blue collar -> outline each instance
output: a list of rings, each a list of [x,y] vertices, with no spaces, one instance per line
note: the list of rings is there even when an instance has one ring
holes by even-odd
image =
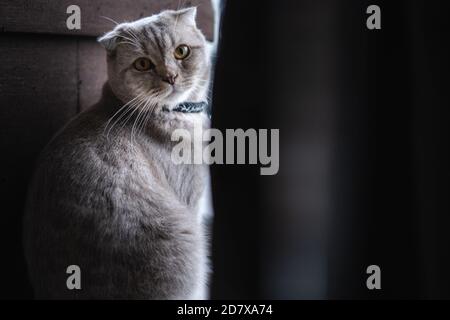
[[[185,113],[200,113],[206,110],[208,106],[208,103],[204,101],[200,102],[184,102],[179,104],[172,109],[172,111],[180,112]]]

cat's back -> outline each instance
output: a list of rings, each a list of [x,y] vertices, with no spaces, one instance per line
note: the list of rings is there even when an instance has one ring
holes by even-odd
[[[29,189],[26,210],[30,215],[37,214],[44,216],[71,210],[67,206],[76,206],[76,211],[82,211],[85,206],[87,212],[97,212],[101,208],[108,212],[107,202],[114,198],[120,199],[133,184],[141,182],[135,177],[140,173],[145,175],[149,168],[148,164],[139,145],[131,143],[126,127],[118,126],[112,130],[108,126],[109,113],[105,112],[100,108],[95,107],[78,115],[56,134],[41,153],[36,163],[33,177]]]
[[[103,241],[118,241],[113,235],[119,223],[113,226],[115,219],[111,215],[118,211],[116,201],[120,200],[127,187],[127,178],[131,175],[125,171],[133,164],[128,160],[136,150],[130,147],[116,130],[108,138],[104,130],[107,119],[101,111],[93,109],[79,115],[68,123],[49,143],[42,152],[36,164],[34,173],[28,192],[24,222],[24,241],[25,253],[29,268],[29,273],[38,297],[47,298],[55,297],[57,298],[72,297],[73,293],[66,288],[66,268],[72,264],[79,265],[85,272],[85,276],[90,277],[85,268],[96,269],[92,261],[108,254],[107,246],[100,248],[99,243]],[[98,281],[106,282],[111,280],[91,278],[90,283]],[[112,218],[110,225],[103,222]]]
[[[29,189],[24,224],[24,243],[30,276],[38,298],[177,298],[189,296],[204,272],[204,251],[200,227],[188,207],[178,202],[172,188],[166,188],[168,182],[155,157],[162,152],[156,143],[146,143],[143,149],[142,135],[140,144],[131,142],[130,130],[122,129],[107,131],[108,115],[93,109],[78,116],[56,135],[44,150],[37,164],[34,177]],[[71,291],[66,288],[67,266],[77,264],[83,272],[83,283],[88,283],[90,287],[79,291]]]
[[[109,132],[107,124],[109,114],[98,108],[93,108],[80,114],[73,119],[57,133],[42,151],[36,163],[35,176],[39,177],[39,173],[45,173],[47,178],[56,178],[61,179],[60,183],[69,182],[73,182],[79,179],[89,179],[90,175],[100,176],[104,170],[124,167],[124,163],[120,162],[133,157],[138,150],[126,140],[125,128],[117,128]],[[69,186],[65,183],[64,187]],[[85,181],[86,184],[91,181]]]

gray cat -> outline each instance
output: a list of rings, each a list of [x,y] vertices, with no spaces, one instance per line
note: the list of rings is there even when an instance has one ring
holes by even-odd
[[[168,11],[130,23],[122,23],[98,40],[107,49],[108,83],[104,86],[102,99],[95,105],[72,120],[52,140],[40,156],[28,195],[24,225],[24,244],[29,273],[37,298],[90,299],[205,299],[208,272],[206,243],[198,208],[199,199],[204,195],[207,168],[202,165],[175,165],[171,159],[172,146],[171,135],[174,129],[181,128],[192,131],[195,125],[209,126],[208,116],[203,110],[207,98],[210,68],[209,46],[195,22],[196,8]],[[69,290],[65,282],[69,276],[65,271],[72,264],[81,268],[81,290]]]

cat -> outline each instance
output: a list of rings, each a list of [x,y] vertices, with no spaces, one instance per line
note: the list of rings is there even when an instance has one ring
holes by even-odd
[[[114,29],[97,40],[106,48],[108,77],[99,102],[73,119],[53,138],[40,155],[28,193],[24,223],[24,247],[28,270],[36,298],[47,299],[207,299],[207,282],[209,271],[207,256],[207,242],[199,214],[198,202],[204,195],[208,169],[205,165],[175,165],[171,160],[172,147],[176,142],[171,141],[171,132],[180,128],[192,131],[195,126],[209,127],[209,118],[203,107],[207,99],[211,65],[208,42],[196,25],[196,7],[179,10],[168,10],[133,22],[118,24]],[[66,271],[70,265],[79,265],[81,289],[69,290],[66,282],[69,276]],[[192,110],[185,106],[197,106]]]

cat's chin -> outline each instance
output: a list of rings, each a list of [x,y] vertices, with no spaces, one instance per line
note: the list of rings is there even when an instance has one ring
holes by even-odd
[[[173,91],[164,99],[162,99],[161,104],[165,106],[167,109],[171,110],[181,103],[186,102],[187,96],[188,95],[182,92]]]

